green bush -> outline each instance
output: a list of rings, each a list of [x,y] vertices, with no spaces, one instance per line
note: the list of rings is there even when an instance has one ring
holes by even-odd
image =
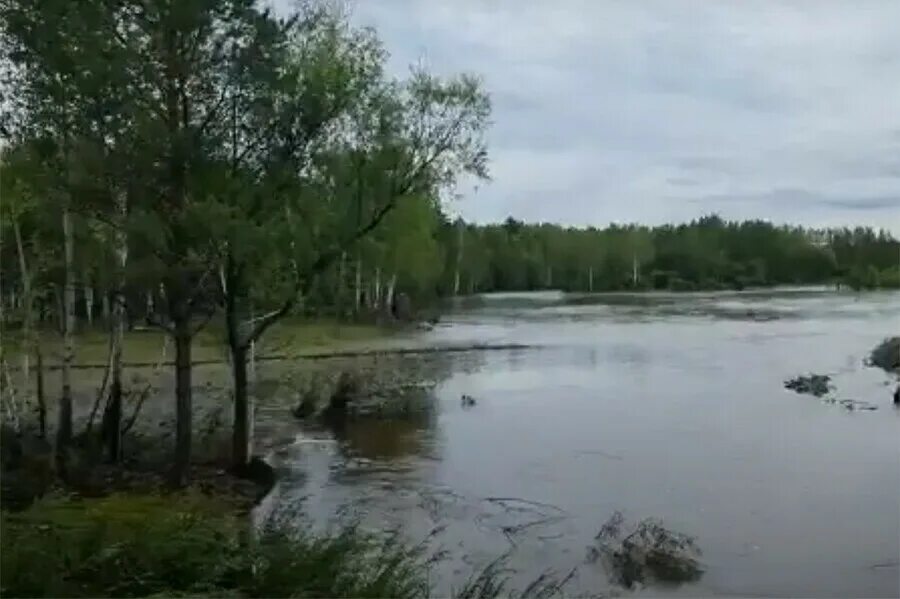
[[[880,283],[882,288],[896,289],[900,288],[900,266],[892,268],[884,269],[880,274]]]
[[[46,498],[19,512],[1,512],[2,551],[0,555],[0,597],[294,597],[425,598],[431,595],[427,580],[428,566],[422,547],[411,547],[394,536],[372,536],[349,527],[333,535],[316,536],[301,532],[289,533],[273,528],[256,531],[226,504],[195,493],[162,496],[116,495],[98,499]],[[509,590],[503,556],[477,573],[454,594],[473,599],[492,599],[496,597],[550,597],[558,594],[574,573],[560,579],[551,572],[540,573],[523,591]]]
[[[225,506],[196,494],[165,496],[118,496],[80,501],[59,497],[42,500],[23,512],[2,514],[2,553],[0,557],[0,595],[28,597],[164,596],[321,597],[419,597],[428,595],[422,563],[415,551],[398,544],[387,545],[350,528],[334,536],[319,537],[268,532],[257,535]]]

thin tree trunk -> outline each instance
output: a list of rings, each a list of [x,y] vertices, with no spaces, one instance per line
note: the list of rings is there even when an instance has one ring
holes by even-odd
[[[385,296],[384,308],[385,312],[392,315],[393,313],[393,304],[397,275],[393,274],[389,280]]]
[[[5,388],[7,395],[7,400],[4,402],[7,408],[8,419],[13,429],[17,434],[20,430],[20,415],[21,409],[17,398],[15,386],[9,373],[9,369],[5,358],[0,357],[0,370],[2,370],[2,375],[6,380]]]
[[[148,290],[146,293],[146,315],[148,318],[152,317],[155,313],[154,303],[154,299],[152,290]]]
[[[336,284],[335,295],[338,317],[343,317],[345,309],[344,302],[344,295],[346,272],[346,252],[342,252],[339,264],[337,286]]]
[[[108,291],[104,291],[102,295],[101,303],[102,315],[105,322],[109,323],[111,318],[110,313],[111,312],[110,307],[109,295]]]
[[[233,291],[239,274],[230,258],[222,281],[225,297],[226,321],[228,341],[230,351],[233,385],[232,467],[239,473],[248,463],[251,455],[252,431],[252,404],[248,388],[247,365],[247,345],[241,335],[237,299]]]
[[[249,341],[249,376],[251,381],[255,383],[256,379],[256,342],[254,338]],[[251,323],[255,321],[255,312],[251,304],[250,317]]]
[[[360,312],[362,291],[362,266],[361,261],[358,257],[356,262],[355,285],[355,298],[354,302],[356,315]]]
[[[589,292],[593,292],[593,266],[589,267],[589,273],[588,282]]]
[[[30,382],[30,353],[35,348],[33,325],[33,299],[30,273],[28,268],[18,220],[14,218],[12,222],[18,257],[23,290],[24,313],[22,334],[24,342],[24,350],[22,354],[22,367],[23,393],[27,393]]]
[[[172,483],[178,487],[186,485],[188,481],[191,453],[192,431],[192,375],[191,354],[192,338],[189,321],[186,316],[179,314],[178,320],[174,323],[175,361],[176,430],[175,439],[176,443],[174,455],[172,474]]]
[[[375,277],[374,281],[373,302],[373,307],[376,311],[380,307],[381,293],[381,271],[380,267],[376,267]]]
[[[456,296],[459,294],[460,286],[460,273],[463,256],[464,246],[464,236],[463,234],[464,230],[462,221],[460,219],[458,227],[458,239],[454,281],[453,295]]]
[[[56,319],[57,328],[61,334],[64,334],[65,324],[65,313],[63,296],[60,292],[59,286],[54,284],[53,287],[56,306],[57,310]]]
[[[56,456],[60,472],[64,477],[66,472],[65,468],[66,452],[72,440],[72,403],[71,370],[74,359],[74,313],[75,293],[74,270],[74,238],[70,212],[68,206],[64,206],[62,218],[63,222],[65,281],[63,305],[63,351],[61,376],[62,380],[62,388],[58,406],[58,421],[56,435]]]
[[[104,429],[108,459],[113,462],[118,462],[122,455],[122,415],[123,411],[122,394],[122,361],[125,327],[125,294],[126,270],[128,255],[127,236],[121,225],[115,232],[117,266],[116,279],[116,290],[112,326],[113,350],[111,365],[111,374],[110,395],[108,405],[108,414],[104,421],[106,425]],[[117,196],[117,210],[123,226],[127,216],[127,197],[121,191]],[[152,298],[152,294],[147,295]]]
[[[86,283],[84,287],[84,293],[86,317],[89,327],[92,327],[93,323],[94,291],[93,287],[89,284]]]
[[[38,419],[40,438],[46,438],[46,428],[47,410],[44,385],[43,353],[39,342],[35,344],[36,362],[36,396],[38,411]]]
[[[234,412],[232,450],[232,462],[235,469],[239,470],[248,464],[251,454],[253,409],[252,402],[248,389],[247,364],[247,356],[245,348],[240,345],[232,347],[232,365],[234,392]]]

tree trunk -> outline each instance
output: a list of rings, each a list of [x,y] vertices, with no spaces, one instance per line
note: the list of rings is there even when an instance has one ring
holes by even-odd
[[[35,344],[36,362],[36,396],[38,412],[38,421],[40,437],[46,439],[46,425],[47,411],[44,387],[43,353],[39,342]]]
[[[380,267],[376,267],[374,283],[373,296],[373,301],[372,305],[373,309],[377,310],[380,306],[381,294],[381,271]]]
[[[124,344],[126,300],[125,296],[126,270],[128,254],[127,237],[123,228],[127,215],[127,198],[122,192],[116,196],[117,209],[122,226],[117,228],[115,235],[117,265],[115,299],[113,309],[112,332],[113,353],[111,363],[111,374],[110,395],[108,404],[108,413],[104,419],[104,432],[109,461],[118,462],[122,456],[122,415],[123,411],[122,396],[122,357]]]
[[[74,238],[70,213],[68,207],[64,205],[62,217],[63,221],[65,281],[63,304],[63,349],[61,378],[62,382],[62,389],[58,406],[58,419],[56,435],[56,452],[57,464],[62,475],[66,473],[65,466],[66,452],[72,440],[72,403],[71,370],[74,359],[74,307],[75,299],[74,264]]]
[[[393,315],[393,304],[397,275],[393,274],[389,280],[385,296],[384,310],[386,314]]]
[[[455,270],[453,295],[458,296],[460,289],[460,273],[464,247],[464,226],[462,220],[458,220],[458,235],[457,252]]]
[[[232,467],[239,473],[249,462],[251,453],[253,406],[248,390],[247,361],[247,344],[240,331],[240,319],[235,287],[240,274],[229,256],[227,267],[223,272],[223,290],[225,297],[227,336],[230,351],[233,385]]]
[[[152,317],[155,314],[153,290],[148,290],[146,293],[146,315],[148,319]]]
[[[345,315],[344,295],[346,274],[346,252],[342,252],[339,264],[338,273],[338,277],[335,292],[335,297],[336,311],[339,318]]]
[[[589,267],[588,280],[588,282],[589,292],[593,292],[593,267]]]
[[[238,472],[249,463],[252,449],[253,410],[252,399],[248,391],[247,362],[246,348],[239,345],[232,348],[232,362],[234,403],[232,451],[232,465]]]
[[[94,289],[90,284],[85,284],[84,289],[85,309],[87,322],[89,327],[93,324],[94,291]]]
[[[30,380],[30,353],[35,347],[33,320],[33,299],[30,273],[28,268],[18,220],[14,218],[12,223],[19,261],[19,266],[23,291],[23,318],[22,335],[24,342],[24,350],[22,354],[22,384],[23,393],[27,396]]]
[[[191,355],[192,337],[190,329],[190,323],[186,316],[179,314],[178,320],[174,323],[175,361],[176,374],[175,378],[176,420],[175,448],[172,473],[172,484],[178,487],[184,486],[188,483],[191,453],[192,431],[192,372]]]
[[[65,324],[65,313],[63,296],[60,292],[58,285],[53,284],[53,287],[55,303],[56,303],[56,322],[57,328],[60,334],[64,334]]]
[[[102,316],[105,322],[110,323],[110,308],[109,293],[106,291],[103,292],[101,302]]]
[[[355,297],[354,302],[356,315],[360,312],[362,291],[362,267],[361,260],[358,258],[356,262],[355,285]]]

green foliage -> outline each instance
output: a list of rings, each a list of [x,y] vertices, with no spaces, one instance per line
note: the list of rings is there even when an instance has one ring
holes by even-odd
[[[91,500],[45,499],[23,512],[2,514],[2,595],[7,596],[191,596],[302,597],[419,597],[427,595],[420,555],[394,539],[377,540],[350,528],[332,536],[291,535],[278,531],[251,532],[244,521],[228,511],[227,507],[197,494],[162,497],[121,495]]]
[[[502,224],[480,226],[445,223],[440,237],[446,249],[441,288],[445,292],[452,288],[458,264],[463,291],[499,291],[556,288],[568,291],[654,289],[666,289],[679,291],[733,289],[772,285],[828,284],[840,279],[857,289],[896,286],[900,243],[886,232],[876,234],[868,229],[822,231],[776,226],[762,221],[726,222],[713,215],[683,225],[652,227],[610,225],[607,229],[569,228],[546,224],[530,225],[509,219]]]

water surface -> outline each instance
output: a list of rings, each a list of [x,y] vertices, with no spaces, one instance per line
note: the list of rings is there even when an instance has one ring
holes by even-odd
[[[445,552],[432,569],[433,584],[440,593],[456,588],[476,569],[505,552],[519,586],[549,567],[563,573],[578,567],[569,591],[602,591],[608,587],[601,566],[585,564],[586,550],[602,523],[617,509],[631,520],[658,517],[670,528],[694,536],[703,553],[704,577],[691,586],[644,588],[644,594],[775,596],[897,596],[900,592],[900,412],[892,407],[888,375],[862,365],[867,352],[885,336],[900,333],[900,293],[854,295],[809,289],[746,293],[567,296],[560,294],[504,294],[462,301],[438,328],[406,340],[415,344],[520,343],[534,348],[447,355],[446,376],[433,390],[434,411],[411,420],[353,423],[336,438],[324,431],[307,430],[277,455],[286,475],[266,504],[276,512],[301,513],[319,527],[344,519],[357,519],[372,529],[401,528],[411,541],[427,539],[428,550]],[[877,411],[854,411],[782,389],[786,378],[811,371],[832,374],[837,399],[865,400],[878,406]],[[464,392],[478,399],[468,410],[459,401]]]

